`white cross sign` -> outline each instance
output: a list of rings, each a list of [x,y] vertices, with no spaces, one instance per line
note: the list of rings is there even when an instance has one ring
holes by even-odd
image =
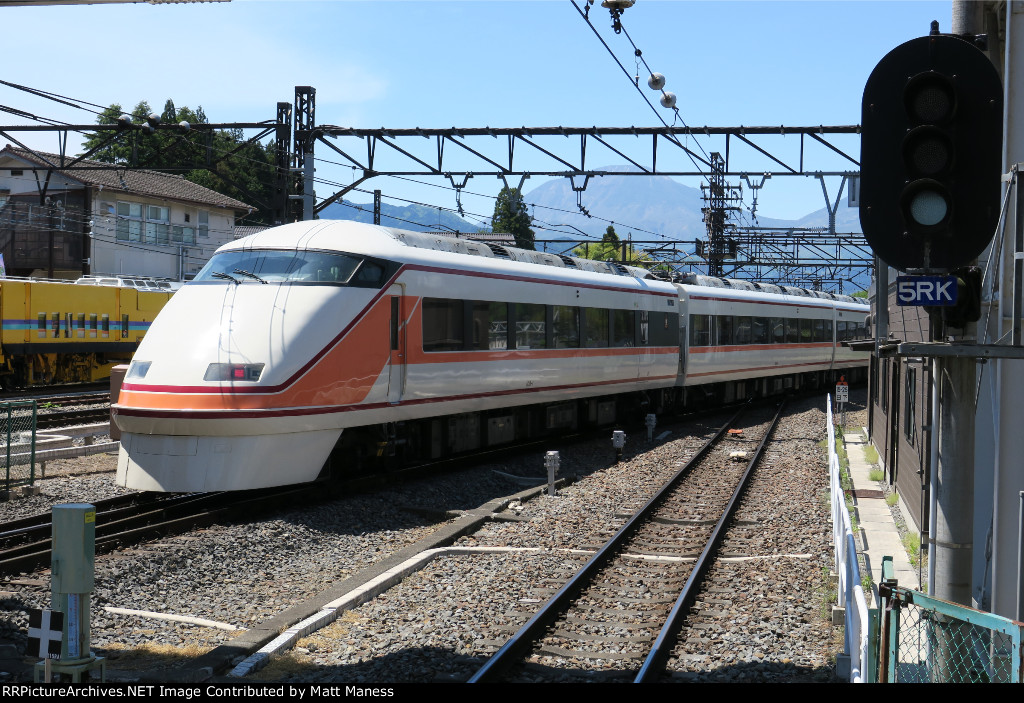
[[[64,613],[48,610],[30,609],[29,614],[29,622],[28,635],[30,652],[37,652],[37,656],[44,659],[60,659],[64,620]]]

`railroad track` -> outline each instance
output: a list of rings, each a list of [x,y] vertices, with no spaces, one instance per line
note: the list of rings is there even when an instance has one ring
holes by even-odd
[[[661,676],[679,631],[719,547],[723,535],[783,410],[780,405],[769,423],[763,411],[750,413],[761,417],[743,421],[749,430],[766,425],[759,440],[751,441],[729,429],[737,426],[742,410],[717,432],[642,509],[627,521],[603,547],[471,678],[470,682],[566,680],[593,681],[595,669],[605,669],[608,680],[652,681]],[[750,461],[737,462],[729,454],[742,446]]]
[[[138,493],[92,502],[96,509],[96,553],[100,554],[133,545],[146,540],[185,532],[220,521],[250,517],[257,512],[278,507],[287,501],[295,499],[312,499],[316,488],[293,488],[224,493],[167,494],[157,493]],[[0,575],[31,571],[49,566],[51,557],[51,515],[47,513],[0,524]]]
[[[37,414],[37,429],[41,430],[108,421],[110,420],[110,408],[91,408],[78,410],[64,410],[43,414]]]

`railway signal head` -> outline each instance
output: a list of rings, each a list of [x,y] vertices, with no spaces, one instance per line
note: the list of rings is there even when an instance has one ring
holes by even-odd
[[[936,34],[905,42],[884,57],[870,75],[863,94],[862,117],[860,216],[864,235],[875,254],[889,265],[903,271],[910,269],[946,270],[968,264],[984,250],[994,233],[998,221],[1002,147],[1002,87],[998,72],[983,52],[966,40],[953,36]]]

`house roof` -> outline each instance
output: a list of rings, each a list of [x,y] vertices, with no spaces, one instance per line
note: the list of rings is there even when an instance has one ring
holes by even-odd
[[[62,158],[57,154],[19,149],[8,144],[0,153],[0,158],[11,156],[24,162],[31,168],[53,168],[54,172],[88,186],[99,187],[127,193],[171,199],[184,202],[203,204],[236,210],[254,210],[254,207],[189,181],[182,176],[144,169],[111,168],[112,164],[88,160],[79,161],[74,168],[64,169],[55,167]],[[84,166],[106,168],[79,168]]]

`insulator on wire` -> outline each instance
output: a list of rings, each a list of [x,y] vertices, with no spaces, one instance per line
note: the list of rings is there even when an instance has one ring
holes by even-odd
[[[663,89],[666,83],[666,79],[664,75],[656,72],[651,74],[648,80],[648,84],[651,89],[659,91]]]
[[[671,109],[675,107],[676,103],[676,95],[671,92],[664,92],[660,100],[662,106]]]

